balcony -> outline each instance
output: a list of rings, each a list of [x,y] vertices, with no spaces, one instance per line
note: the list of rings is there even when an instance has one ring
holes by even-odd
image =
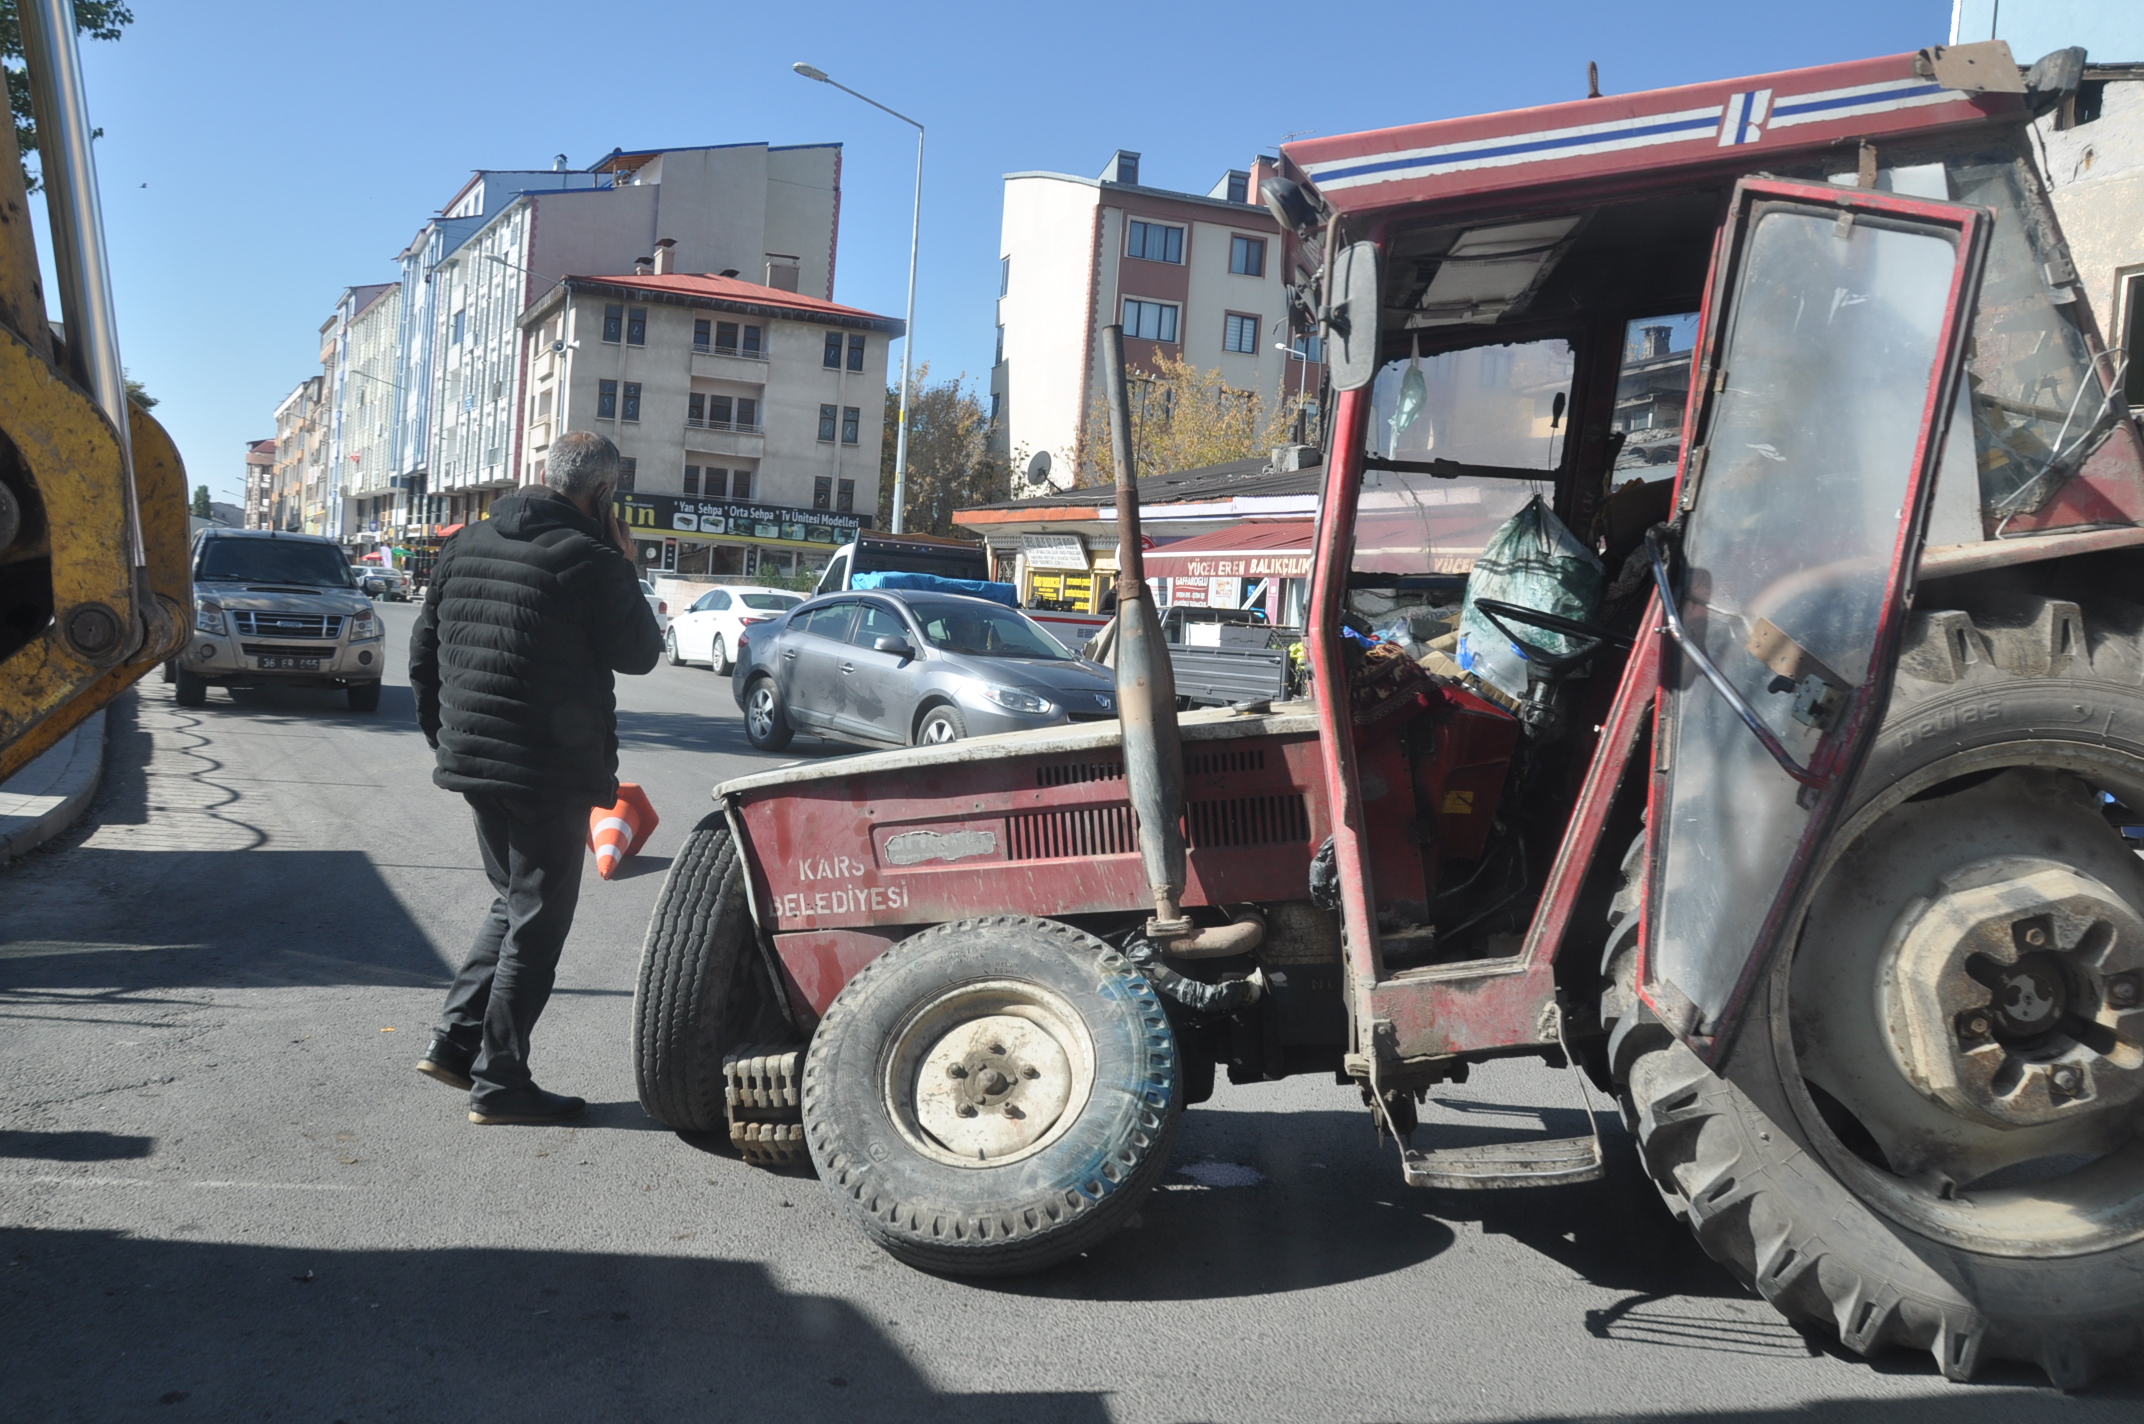
[[[762,453],[764,444],[763,425],[728,421],[687,419],[686,423],[685,442],[688,449],[723,455],[755,457]]]
[[[725,380],[754,385],[764,385],[767,379],[768,357],[764,348],[705,345],[695,345],[692,349],[691,374],[696,377]]]

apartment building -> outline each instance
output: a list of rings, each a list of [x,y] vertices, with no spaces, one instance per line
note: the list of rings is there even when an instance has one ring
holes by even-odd
[[[267,527],[287,532],[319,532],[308,527],[308,491],[316,484],[315,474],[324,470],[328,437],[324,376],[316,375],[304,378],[276,408],[276,450],[273,471],[273,498]]]
[[[568,276],[533,303],[520,320],[529,390],[514,437],[522,451],[521,483],[541,481],[551,443],[566,430],[599,432],[615,441],[627,463],[620,500],[636,536],[643,568],[686,576],[788,576],[821,568],[833,550],[869,524],[878,505],[889,343],[905,330],[902,321],[738,276],[671,271],[675,246],[659,245],[653,261],[626,275]]]
[[[1323,375],[1315,336],[1291,330],[1281,227],[1259,202],[1256,184],[1271,174],[1277,160],[1261,156],[1250,170],[1230,170],[1205,194],[1181,192],[1141,184],[1139,153],[1119,150],[1098,179],[1043,172],[1017,172],[1004,177],[996,359],[991,374],[991,399],[1000,451],[1020,461],[1047,452],[1054,486],[1066,487],[1089,459],[1081,444],[1084,424],[1102,391],[1100,330],[1113,322],[1125,328],[1127,364],[1142,368],[1163,352],[1204,369],[1216,369],[1233,389],[1258,391],[1270,406],[1298,392],[1315,398]]]
[[[519,444],[528,370],[520,322],[525,307],[569,272],[632,272],[663,247],[678,271],[718,272],[778,291],[830,302],[834,282],[841,150],[838,144],[783,146],[751,143],[633,152],[615,151],[581,173],[480,173],[448,206],[423,240],[424,294],[405,322],[403,383],[421,389],[422,414],[401,421],[403,476],[420,533],[482,516],[497,494],[513,487],[531,466]],[[413,259],[405,253],[405,304]]]
[[[400,296],[398,283],[380,283],[345,288],[324,330],[323,365],[328,433],[327,466],[330,473],[322,531],[352,547],[377,545],[377,526],[368,540],[359,504],[376,505],[387,486],[386,452],[392,424],[393,370]]]
[[[272,438],[246,442],[244,461],[244,497],[241,526],[248,529],[272,529],[274,486],[277,441]]]

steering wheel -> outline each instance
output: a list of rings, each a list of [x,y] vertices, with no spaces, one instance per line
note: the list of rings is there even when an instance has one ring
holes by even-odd
[[[1550,677],[1560,677],[1592,657],[1604,646],[1631,648],[1631,640],[1613,635],[1600,627],[1499,600],[1476,599],[1472,606],[1479,611],[1525,655],[1528,661]],[[1519,636],[1505,623],[1506,619],[1564,634],[1580,641],[1580,646],[1572,652],[1557,654]]]

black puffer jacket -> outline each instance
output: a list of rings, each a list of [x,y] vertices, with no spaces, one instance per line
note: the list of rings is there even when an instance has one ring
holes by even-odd
[[[598,524],[563,498],[541,489],[508,495],[494,503],[489,519],[469,525],[450,539],[438,558],[411,644],[410,674],[423,732],[438,750],[434,781],[447,790],[609,806],[617,797],[617,746],[613,673],[646,674],[661,653],[661,635],[630,562],[602,538]]]

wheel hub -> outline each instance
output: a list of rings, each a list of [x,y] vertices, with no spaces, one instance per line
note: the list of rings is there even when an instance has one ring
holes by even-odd
[[[996,1014],[966,1022],[941,1037],[924,1056],[917,1072],[914,1103],[918,1124],[949,1151],[967,1160],[990,1161],[1022,1152],[1049,1132],[1066,1110],[1074,1091],[1071,1060],[1052,1036],[1027,1018]]]
[[[2108,884],[2070,867],[2024,857],[1995,857],[1962,867],[1941,881],[1936,895],[1909,903],[1891,934],[1881,977],[1886,1044],[1897,1067],[1920,1094],[1970,1119],[2005,1129],[2053,1123],[2125,1105],[2144,1096],[2144,919]]]

